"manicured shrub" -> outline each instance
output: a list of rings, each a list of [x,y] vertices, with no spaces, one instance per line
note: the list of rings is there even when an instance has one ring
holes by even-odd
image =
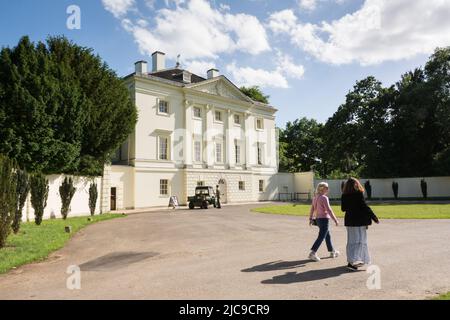
[[[94,216],[95,212],[98,195],[97,185],[94,181],[90,186],[89,191],[89,205],[91,216]]]
[[[7,238],[11,232],[11,225],[14,218],[15,213],[16,197],[16,180],[17,178],[15,173],[13,161],[1,155],[0,156],[0,248],[4,247],[6,243]]]
[[[60,187],[59,186],[59,191],[61,199],[62,204],[61,213],[64,220],[67,219],[68,214],[70,209],[70,205],[73,197],[76,191],[76,189],[73,184],[73,179],[70,177],[65,177],[65,178]]]
[[[16,174],[17,181],[16,192],[16,207],[14,219],[12,225],[13,232],[16,234],[19,232],[22,219],[22,212],[30,189],[29,174],[24,170],[17,169]]]
[[[372,187],[369,180],[367,180],[364,184],[368,199],[371,199],[372,197]]]
[[[399,184],[398,183],[394,181],[392,184],[392,187],[395,199],[398,199]]]
[[[422,178],[420,185],[421,185],[421,189],[423,196],[424,199],[427,199],[428,195],[427,188],[427,183],[424,178],[423,180]]]
[[[45,176],[41,173],[37,173],[32,175],[30,179],[31,201],[32,206],[34,210],[35,218],[35,223],[39,226],[42,222],[43,217],[44,213],[44,210],[47,204],[49,189],[48,181]]]

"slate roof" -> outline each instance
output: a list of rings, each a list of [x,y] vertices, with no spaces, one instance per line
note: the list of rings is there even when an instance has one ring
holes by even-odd
[[[168,69],[156,72],[150,73],[148,74],[151,76],[182,83],[186,83],[183,80],[183,73],[186,72],[190,74],[191,74],[191,82],[189,83],[197,83],[205,81],[206,79],[197,75],[193,74],[186,70],[177,68],[171,68],[173,69]]]

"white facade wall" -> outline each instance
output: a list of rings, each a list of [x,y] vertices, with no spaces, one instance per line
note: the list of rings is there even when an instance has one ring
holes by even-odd
[[[96,214],[100,213],[100,201],[102,193],[101,190],[102,183],[101,178],[73,177],[74,185],[77,189],[71,203],[69,217],[82,216],[86,216],[90,215],[89,202],[89,188],[92,182],[95,181],[98,189],[98,196],[96,210]],[[61,218],[61,200],[59,192],[59,189],[65,177],[64,175],[51,175],[47,177],[49,184],[49,193],[46,207],[44,211],[44,219],[57,218]],[[30,196],[29,196],[23,210],[23,221],[34,221],[34,209],[32,208]]]
[[[424,178],[398,178],[394,179],[390,178],[388,179],[359,179],[363,185],[368,180],[370,180],[372,188],[372,198],[390,199],[395,198],[392,189],[392,184],[395,180],[399,185],[399,198],[423,198],[420,185],[420,181]],[[450,198],[450,177],[431,177],[429,178],[425,178],[428,188],[428,198]],[[315,186],[322,181],[329,183],[330,189],[329,196],[332,198],[337,199],[341,197],[341,184],[343,180],[315,180]]]

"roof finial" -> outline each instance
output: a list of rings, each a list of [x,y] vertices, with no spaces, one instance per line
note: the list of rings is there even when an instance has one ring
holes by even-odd
[[[181,55],[179,54],[178,53],[177,58],[176,68],[180,68],[181,64],[180,63],[180,59]]]

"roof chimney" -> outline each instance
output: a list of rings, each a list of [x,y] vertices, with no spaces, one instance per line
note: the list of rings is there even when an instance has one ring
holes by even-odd
[[[219,70],[214,68],[207,71],[207,78],[210,79],[214,78],[219,76]]]
[[[138,74],[147,74],[148,69],[147,68],[147,62],[145,61],[139,61],[135,63],[135,72]]]
[[[165,53],[158,51],[157,51],[152,54],[152,72],[157,72],[165,69]]]

